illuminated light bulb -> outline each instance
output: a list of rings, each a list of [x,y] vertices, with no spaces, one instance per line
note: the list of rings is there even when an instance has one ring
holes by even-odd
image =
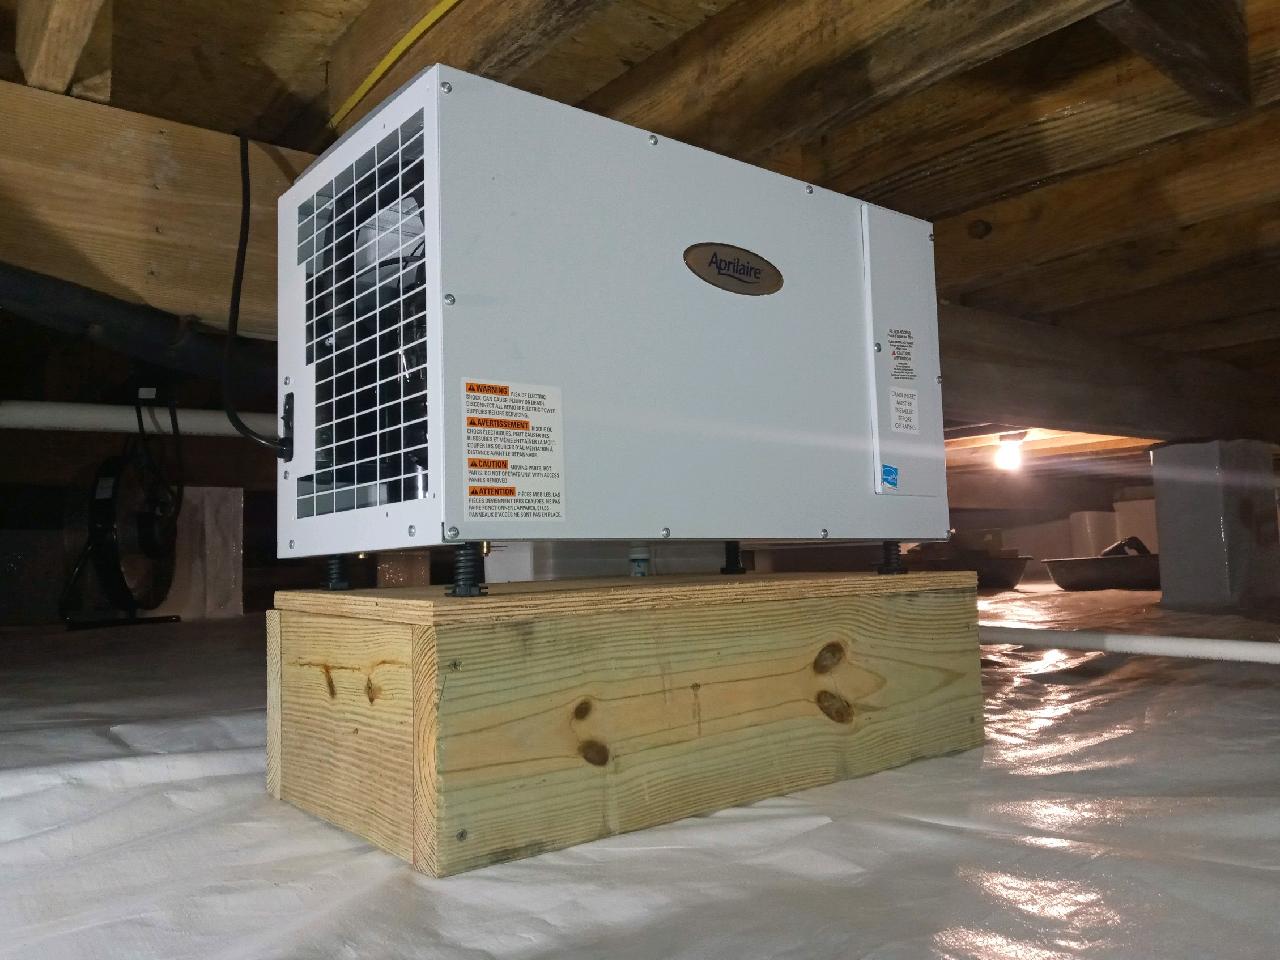
[[[1005,471],[1015,471],[1020,469],[1023,461],[1022,452],[1022,437],[1006,438],[1002,437],[999,442],[995,454],[994,463],[996,468]]]

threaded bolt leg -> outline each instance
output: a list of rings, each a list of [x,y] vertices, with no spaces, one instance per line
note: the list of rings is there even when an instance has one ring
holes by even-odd
[[[488,591],[484,581],[483,559],[479,543],[474,542],[465,542],[455,547],[454,562],[454,582],[447,595],[458,597],[471,597],[483,595]]]

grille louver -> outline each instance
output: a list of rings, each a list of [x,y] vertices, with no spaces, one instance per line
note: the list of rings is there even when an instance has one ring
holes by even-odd
[[[315,386],[315,473],[297,479],[297,518],[303,518],[424,498],[428,492],[428,441],[423,116],[420,111],[298,207],[298,263],[306,268],[306,364],[312,368]]]

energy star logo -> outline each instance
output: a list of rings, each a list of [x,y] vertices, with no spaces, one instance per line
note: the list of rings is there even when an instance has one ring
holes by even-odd
[[[772,263],[755,253],[735,245],[716,243],[700,243],[688,247],[684,253],[684,261],[691,272],[700,279],[720,289],[734,293],[757,296],[775,293],[783,286],[783,275]]]

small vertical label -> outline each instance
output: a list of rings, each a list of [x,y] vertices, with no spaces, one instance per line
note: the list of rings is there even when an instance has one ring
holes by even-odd
[[[899,433],[918,434],[920,430],[917,413],[918,395],[917,391],[907,391],[890,388],[889,396],[891,415],[891,430]]]

